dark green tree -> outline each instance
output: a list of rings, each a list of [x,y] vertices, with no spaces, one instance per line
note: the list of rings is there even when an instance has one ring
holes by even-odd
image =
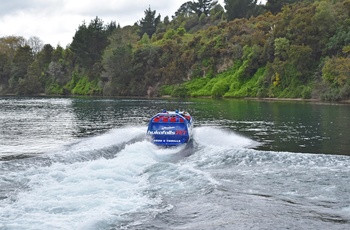
[[[73,40],[69,48],[75,53],[77,64],[85,69],[87,73],[90,77],[93,72],[93,68],[101,62],[103,52],[109,43],[108,37],[113,31],[115,27],[115,22],[105,27],[103,21],[97,17],[93,20],[92,20],[88,26],[84,23],[80,25],[73,38]]]
[[[249,18],[252,16],[257,16],[263,8],[261,6],[257,5],[258,0],[224,0],[226,12],[227,12],[227,20],[229,21],[233,20],[237,18]]]
[[[188,17],[194,13],[191,8],[192,2],[190,1],[187,2],[183,3],[180,7],[175,13],[175,17],[184,16],[184,17]]]
[[[4,89],[8,87],[8,80],[10,79],[11,69],[11,63],[10,59],[7,54],[0,53],[0,94],[2,90],[3,87]]]
[[[9,81],[9,85],[12,91],[16,93],[17,93],[19,89],[19,87],[18,83],[20,78],[24,78],[27,74],[28,68],[32,63],[34,60],[34,55],[31,48],[27,45],[18,48],[14,56],[13,63],[13,67],[11,73],[11,77]]]
[[[132,67],[132,50],[131,45],[124,45],[120,46],[113,50],[112,54],[104,59],[103,64],[105,70],[102,75],[104,79],[108,81],[104,87],[104,95],[128,95],[129,92],[128,89],[130,82],[133,76]]]
[[[141,37],[146,33],[150,38],[156,31],[157,26],[160,22],[161,18],[160,14],[156,17],[155,18],[156,12],[156,10],[152,11],[150,7],[149,8],[145,10],[145,17],[141,19],[139,23],[140,27],[139,36]]]
[[[50,80],[50,84],[58,84],[61,86],[67,82],[63,80],[65,71],[64,70],[64,54],[65,50],[60,45],[56,45],[58,46],[53,50],[51,60],[47,69],[47,73]]]
[[[159,66],[160,48],[151,44],[147,44],[142,46],[133,53],[133,70],[134,76],[131,82],[130,91],[132,95],[145,95],[148,87],[151,84],[158,81],[159,75],[157,72],[161,67]]]
[[[198,15],[199,18],[202,14],[203,14],[207,16],[209,15],[211,10],[217,5],[218,1],[208,0],[200,0],[196,1],[190,2],[189,6],[192,11]]]
[[[62,46],[58,45],[57,46],[54,50],[53,49],[51,60],[57,62],[61,60],[59,59],[62,59],[64,54],[64,50]]]
[[[132,55],[132,44],[137,43],[138,37],[135,31],[135,27],[130,26],[122,28],[118,26],[114,33],[109,37],[110,41],[110,45],[104,51],[102,64],[104,70],[101,75],[101,79],[103,83],[103,95],[128,95],[128,88],[131,80],[133,76]]]
[[[29,95],[34,94],[38,94],[42,92],[43,92],[43,84],[40,79],[41,79],[41,69],[38,62],[34,61],[29,67],[28,65],[28,69],[27,73],[24,78],[20,78],[18,82],[19,87],[17,93],[22,94]]]
[[[45,44],[42,49],[38,54],[37,57],[38,62],[41,67],[46,69],[49,65],[52,59],[54,48],[49,44]]]
[[[337,31],[336,32],[329,40],[327,45],[327,49],[329,56],[342,54],[342,47],[347,46],[345,45],[350,45],[350,20],[348,20],[348,25],[344,25],[337,27]]]
[[[279,13],[284,5],[296,3],[297,2],[302,0],[267,0],[265,8],[272,13],[275,14]]]

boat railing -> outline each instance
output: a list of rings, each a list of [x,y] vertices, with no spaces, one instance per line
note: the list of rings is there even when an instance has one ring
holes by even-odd
[[[191,121],[191,117],[190,115],[186,115],[170,113],[159,113],[150,119],[152,120],[150,121],[158,123],[160,122],[164,123],[171,122],[171,123],[178,122],[183,123],[187,120],[189,122]]]

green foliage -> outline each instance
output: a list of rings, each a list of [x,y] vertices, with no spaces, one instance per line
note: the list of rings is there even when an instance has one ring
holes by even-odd
[[[89,82],[89,78],[86,76],[82,76],[75,85],[73,89],[72,88],[72,93],[76,95],[97,95],[101,93],[102,89],[98,86],[98,82],[96,80],[90,81]]]
[[[64,87],[67,91],[72,92],[72,91],[78,82],[80,77],[78,71],[73,71],[72,74],[71,79]]]
[[[171,95],[173,97],[178,97],[183,98],[188,96],[188,91],[184,85],[179,85],[175,86],[173,91]]]
[[[242,84],[242,85],[235,93],[230,95],[230,96],[239,97],[257,97],[260,90],[259,83],[258,85],[259,79],[263,77],[265,73],[265,69],[266,68],[262,67],[258,69],[251,79],[250,79]]]
[[[1,87],[6,88],[8,87],[8,80],[10,79],[11,75],[11,63],[10,59],[6,54],[0,53],[0,88],[3,88]],[[1,93],[1,89],[0,89],[0,93]]]
[[[41,92],[42,88],[42,84],[40,81],[40,74],[41,74],[38,62],[34,61],[28,68],[27,74],[22,78],[19,79],[18,85],[19,85],[17,93],[22,94],[30,95],[33,94],[37,94]]]
[[[73,38],[70,48],[75,55],[76,61],[77,63],[89,77],[97,79],[95,74],[96,68],[101,61],[103,52],[109,43],[108,36],[116,29],[110,26],[105,26],[102,20],[97,17],[93,21],[92,19],[88,26],[84,23],[80,25]]]
[[[168,29],[164,35],[164,38],[167,39],[172,39],[176,33],[177,32],[173,29],[171,28],[169,29]]]
[[[37,58],[38,61],[42,69],[43,68],[48,68],[49,65],[52,59],[53,54],[54,50],[54,48],[49,44],[45,44],[42,50],[42,51],[38,53]]]
[[[345,85],[350,83],[350,58],[345,58],[341,57],[339,58],[330,58],[326,59],[325,63],[322,69],[322,77],[324,81],[326,81],[331,84],[331,86],[335,88],[340,87],[344,87]]]
[[[338,27],[335,34],[329,39],[327,44],[326,47],[327,51],[329,55],[339,55],[342,48],[343,47],[347,45],[350,45],[350,19],[345,20],[346,24]]]
[[[290,43],[288,39],[286,38],[276,38],[274,42],[275,56],[275,58],[278,58],[283,61],[283,60],[287,60],[288,56],[287,55],[288,50],[289,52]]]
[[[271,13],[276,14],[280,12],[283,6],[290,4],[296,3],[297,2],[302,0],[267,0],[266,5],[266,9],[271,12]]]
[[[174,90],[174,86],[172,85],[164,85],[160,87],[159,92],[160,95],[172,95],[172,93]]]
[[[33,54],[31,49],[29,46],[25,45],[26,46],[20,47],[18,48],[14,54],[13,63],[11,74],[11,78],[9,80],[9,86],[12,91],[16,93],[18,93],[20,89],[19,81],[21,78],[24,79],[28,72],[28,69],[31,64],[34,60]],[[23,86],[23,82],[21,85]]]
[[[56,82],[50,85],[46,88],[45,93],[51,95],[63,95],[64,93],[63,87],[62,87]]]
[[[211,96],[214,97],[222,97],[229,89],[229,84],[228,84],[226,79],[219,79],[213,86],[211,92]]]
[[[149,37],[146,33],[144,33],[140,41],[140,44],[145,45],[151,44],[151,41]]]
[[[208,83],[209,79],[207,78],[196,78],[192,80],[184,83],[185,86],[188,91],[193,92],[197,91],[201,89]]]
[[[179,27],[176,32],[179,36],[184,36],[186,32],[186,29],[182,27]]]
[[[303,83],[307,82],[310,75],[311,75],[311,71],[313,67],[312,50],[312,48],[308,46],[302,45],[292,45],[289,50],[288,55],[289,58],[288,63],[291,63],[293,67],[294,66],[297,71],[297,74],[293,77],[298,77]]]
[[[310,86],[300,86],[302,89],[301,94],[301,98],[306,99],[310,99],[312,96],[312,87]]]
[[[149,7],[145,12],[145,18],[138,24],[121,28],[113,23],[106,25],[97,16],[88,26],[84,23],[78,27],[71,45],[67,47],[45,45],[42,50],[38,52],[25,45],[25,39],[20,37],[10,37],[0,38],[0,93],[46,94],[100,94],[111,96],[145,96],[151,88],[153,95],[170,95],[180,97],[190,96],[221,97],[299,97],[303,98],[318,97],[325,99],[345,99],[349,97],[349,66],[350,40],[349,36],[350,20],[349,0],[303,0],[295,0],[267,1],[267,9],[273,12],[262,14],[262,8],[255,0],[247,1],[226,0],[227,13],[215,0],[185,2],[176,13],[172,21],[168,18],[162,22]],[[243,4],[238,16],[233,16],[230,6],[239,6],[234,4]],[[228,17],[240,17],[235,19]]]

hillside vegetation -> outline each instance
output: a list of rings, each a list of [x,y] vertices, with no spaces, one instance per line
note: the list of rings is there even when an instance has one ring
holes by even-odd
[[[114,22],[107,24],[97,17],[88,24],[83,23],[77,30],[70,45],[64,48],[58,45],[54,48],[51,44],[40,45],[40,39],[33,37],[27,41],[23,38],[11,36],[0,38],[0,94],[20,94],[132,96],[155,96],[170,95],[176,97],[228,97],[312,98],[326,100],[345,100],[350,98],[350,0],[317,0],[301,1],[295,0],[267,1],[267,5],[258,5],[256,1],[225,0],[225,7],[218,5],[216,1],[204,0],[184,3],[170,20],[168,16],[163,19],[150,8],[145,10],[145,17],[133,25],[121,27]],[[243,8],[237,4],[246,3]]]

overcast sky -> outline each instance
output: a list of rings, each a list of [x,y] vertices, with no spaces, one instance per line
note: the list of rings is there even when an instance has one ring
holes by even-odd
[[[97,16],[106,24],[112,21],[114,21],[123,27],[127,25],[132,25],[144,17],[144,11],[150,6],[152,10],[156,10],[157,15],[160,14],[162,20],[167,16],[171,17],[183,3],[190,0],[84,0],[80,1],[76,0],[0,0],[0,37],[8,36],[12,35],[17,36],[22,36],[27,39],[32,36],[36,36],[40,38],[44,44],[48,43],[55,47],[59,44],[64,47],[68,44],[72,42],[72,38],[78,28],[84,21],[88,24]],[[223,6],[224,0],[217,1]]]

